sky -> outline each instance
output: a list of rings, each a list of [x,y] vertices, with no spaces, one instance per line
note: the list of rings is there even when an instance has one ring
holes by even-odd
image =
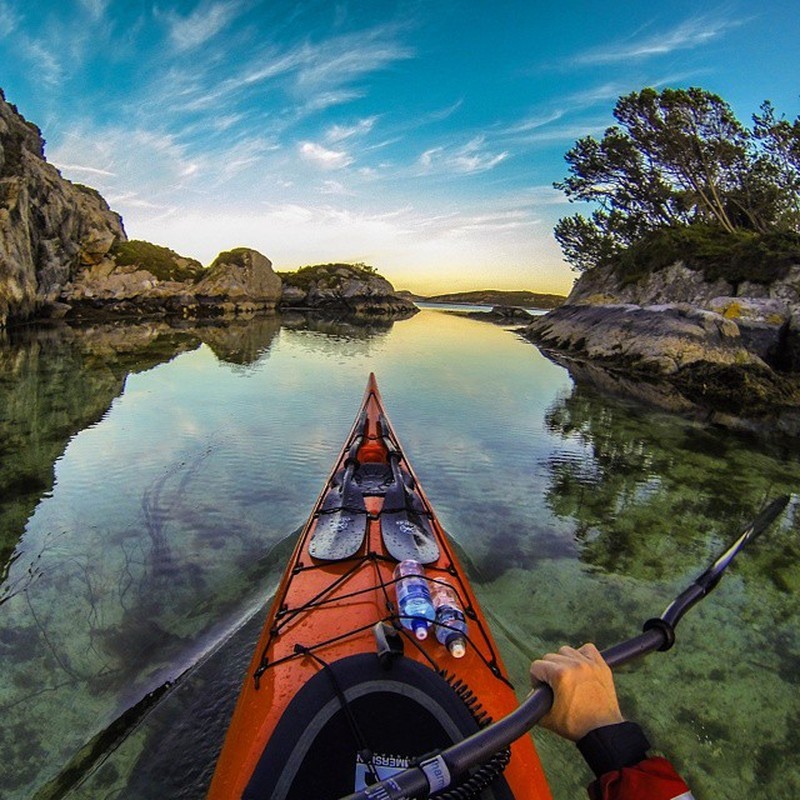
[[[279,271],[328,262],[368,262],[399,287],[424,294],[490,288],[567,293],[576,275],[564,261],[552,231],[558,218],[586,209],[568,203],[552,183],[567,176],[564,155],[580,136],[603,136],[618,96],[647,87],[701,87],[724,97],[744,123],[766,98],[791,119],[800,113],[800,15],[796,0],[721,3],[620,1],[459,0],[318,2],[263,0],[0,0],[0,84],[8,100],[44,131],[47,157],[68,179],[96,187],[123,218],[128,237],[162,244],[208,265],[219,251],[247,245],[265,254]]]

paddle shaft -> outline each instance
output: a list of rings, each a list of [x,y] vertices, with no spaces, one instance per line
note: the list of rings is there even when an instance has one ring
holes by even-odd
[[[453,745],[427,761],[423,758],[421,765],[407,770],[364,790],[349,795],[342,800],[407,800],[414,797],[426,797],[436,783],[429,778],[439,773],[449,776],[448,785],[457,785],[476,763],[483,763],[526,733],[550,710],[553,702],[553,692],[549,686],[542,684],[533,690],[516,710],[488,727]],[[638,657],[662,648],[668,640],[667,634],[661,628],[653,628],[601,652],[610,667],[619,666]]]

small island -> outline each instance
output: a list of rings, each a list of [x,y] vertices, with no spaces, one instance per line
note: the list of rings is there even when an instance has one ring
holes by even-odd
[[[800,120],[786,121],[766,101],[747,130],[721,98],[703,90],[644,89],[619,99],[614,112],[619,124],[607,130],[601,141],[585,136],[565,156],[571,174],[557,186],[572,200],[588,201],[593,209],[589,217],[578,214],[559,220],[554,234],[579,277],[564,305],[530,322],[524,334],[582,382],[589,382],[603,390],[660,402],[670,410],[693,411],[747,427],[768,424],[795,434],[800,433]]]

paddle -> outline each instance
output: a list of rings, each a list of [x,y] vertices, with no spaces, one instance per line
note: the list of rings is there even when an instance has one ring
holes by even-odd
[[[506,747],[533,727],[549,710],[553,702],[553,693],[549,686],[541,685],[532,691],[516,710],[504,718],[442,751],[425,756],[417,765],[341,800],[407,800],[411,798],[424,798],[458,784],[472,769],[488,760],[492,755]],[[602,655],[610,666],[618,666],[653,651],[670,649],[675,639],[674,628],[686,612],[715,588],[727,568],[743,547],[767,528],[785,508],[791,498],[782,496],[772,501],[741,534],[726,551],[669,605],[661,617],[647,621],[641,634],[602,651]]]
[[[392,485],[386,490],[383,509],[380,516],[382,538],[387,551],[396,560],[414,559],[423,564],[434,563],[439,557],[439,548],[431,529],[423,503],[414,491],[408,489],[404,475],[400,468],[398,450],[389,448],[389,458],[393,479]],[[385,437],[388,446],[389,440]]]
[[[320,505],[314,530],[311,536],[308,547],[309,554],[315,559],[329,561],[338,561],[352,557],[362,546],[367,531],[367,514],[361,489],[353,479],[358,463],[357,454],[363,440],[363,431],[366,420],[366,412],[362,412],[353,429],[359,431],[348,450],[344,469],[339,472],[324,497]]]

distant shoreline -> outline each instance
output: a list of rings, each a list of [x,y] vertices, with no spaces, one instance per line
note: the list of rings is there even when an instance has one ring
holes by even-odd
[[[431,296],[422,296],[404,290],[397,293],[414,301],[438,304],[457,304],[503,306],[532,307],[544,309],[556,308],[565,302],[566,297],[562,295],[535,292],[526,290],[486,290],[448,293]]]

